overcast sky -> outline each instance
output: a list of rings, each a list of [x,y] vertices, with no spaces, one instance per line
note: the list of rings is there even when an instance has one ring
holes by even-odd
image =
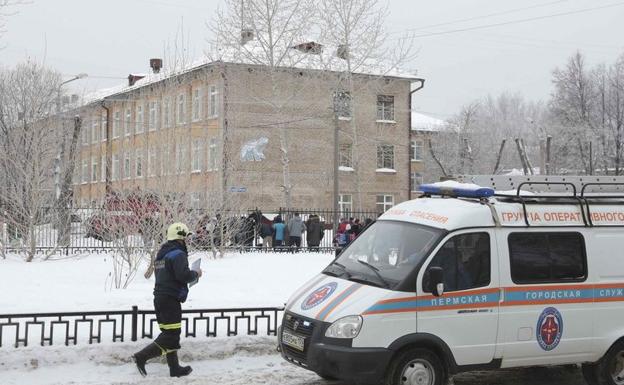
[[[457,112],[461,105],[479,97],[504,91],[521,92],[525,97],[536,100],[547,100],[551,90],[551,72],[555,67],[564,65],[567,58],[578,49],[585,53],[590,64],[603,62],[612,63],[624,50],[624,1],[609,0],[390,0],[390,14],[387,23],[389,32],[413,31],[417,37],[418,56],[407,66],[426,79],[426,88],[416,95],[414,106],[416,110],[437,117],[445,118]],[[89,74],[89,78],[71,83],[79,91],[108,87],[123,82],[130,72],[148,72],[150,57],[162,57],[164,42],[173,39],[181,22],[190,41],[190,56],[199,57],[205,48],[209,32],[206,26],[221,0],[29,0],[30,4],[16,8],[17,13],[7,20],[7,32],[0,41],[0,65],[11,66],[30,57],[41,59],[67,76],[84,72]],[[480,27],[528,19],[535,20],[486,28]],[[582,10],[578,13],[554,17],[548,16]],[[609,8],[587,10],[605,6]]]

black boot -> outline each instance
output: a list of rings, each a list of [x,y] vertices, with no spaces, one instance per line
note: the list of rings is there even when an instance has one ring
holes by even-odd
[[[167,361],[170,371],[170,377],[180,377],[188,375],[192,372],[192,368],[189,366],[183,366],[185,367],[180,366],[178,360],[177,351],[167,353]]]
[[[140,374],[145,377],[147,375],[145,367],[146,362],[150,359],[157,357],[163,354],[161,349],[156,343],[152,343],[139,352],[134,354],[133,358]]]

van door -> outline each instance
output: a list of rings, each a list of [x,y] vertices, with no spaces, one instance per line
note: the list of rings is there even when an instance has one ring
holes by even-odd
[[[450,348],[458,365],[486,364],[493,361],[496,347],[499,307],[499,291],[498,260],[495,255],[497,250],[495,234],[492,229],[484,229],[453,233],[444,240],[434,254],[427,262],[419,275],[417,291],[418,295],[417,326],[418,332],[431,334],[443,340]],[[428,271],[432,267],[441,267],[444,275],[444,292],[442,296],[436,297],[431,294]]]
[[[503,367],[576,363],[591,359],[593,327],[593,286],[587,282],[588,273],[584,238],[582,233],[570,229],[555,231],[551,229],[501,229],[499,237],[501,268],[501,285],[505,288],[500,310],[500,325],[499,342]]]

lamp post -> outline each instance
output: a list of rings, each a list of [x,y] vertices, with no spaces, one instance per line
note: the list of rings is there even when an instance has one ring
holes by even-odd
[[[61,131],[61,135],[63,135],[63,140],[61,144],[61,150],[57,154],[55,161],[54,177],[55,189],[55,199],[58,201],[60,197],[60,178],[61,156],[64,151],[64,135]],[[73,81],[82,79],[88,77],[88,74],[84,73],[81,73],[73,77],[60,83],[57,90],[57,96],[56,100],[57,114],[61,127],[62,132],[62,119],[61,90],[62,86]]]
[[[61,101],[61,87],[66,84],[76,80],[83,79],[89,75],[81,73],[59,84],[57,92],[57,117],[59,120],[61,144],[60,149],[55,164],[55,206],[57,218],[57,244],[63,246],[69,245],[69,233],[70,223],[69,216],[67,211],[69,198],[69,190],[71,182],[71,176],[73,173],[73,165],[72,161],[75,155],[77,137],[80,127],[80,117],[74,119],[74,130],[71,140],[68,157],[69,161],[63,166],[63,178],[61,186],[61,162],[64,160],[66,151],[66,136],[64,130],[62,119],[63,117]]]

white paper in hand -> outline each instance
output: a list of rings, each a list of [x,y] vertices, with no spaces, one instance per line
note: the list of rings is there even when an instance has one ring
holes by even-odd
[[[198,272],[200,271],[201,261],[201,257],[193,262],[191,266],[191,270]],[[189,283],[189,287],[191,287],[196,284],[198,283],[199,277],[193,281]]]

